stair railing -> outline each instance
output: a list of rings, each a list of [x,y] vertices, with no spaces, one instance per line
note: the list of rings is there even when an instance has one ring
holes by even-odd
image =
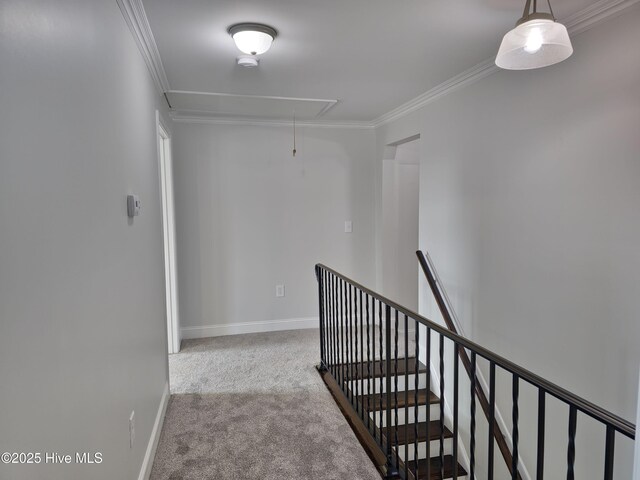
[[[457,327],[457,317],[450,300],[428,253],[426,255],[419,249],[416,253],[421,267],[446,325],[449,330],[456,334],[460,334]],[[507,467],[512,477],[521,480],[521,476],[517,469],[516,463],[498,422],[494,418],[492,432]],[[487,419],[489,421],[491,414],[489,401],[480,382],[475,381],[475,393]],[[471,361],[464,348],[458,348],[458,354],[470,379],[471,379],[474,369],[472,367]]]
[[[371,290],[320,263],[315,267],[319,290],[320,362],[319,369],[328,385],[339,393],[338,401],[350,409],[350,416],[358,421],[351,424],[357,432],[364,432],[363,444],[373,445],[372,456],[378,460],[386,477],[408,479],[456,478],[467,475],[475,480],[476,468],[476,397],[483,403],[478,392],[477,363],[481,358],[489,364],[489,397],[486,409],[490,425],[496,425],[496,369],[511,375],[512,425],[511,479],[519,479],[519,386],[524,381],[538,390],[537,425],[536,479],[541,480],[544,474],[546,398],[552,397],[568,406],[566,480],[575,480],[576,427],[579,413],[589,416],[605,427],[604,480],[613,480],[616,434],[635,440],[635,425],[569,392],[475,343]],[[468,373],[470,378],[469,457],[466,468],[459,464],[459,352],[469,351]],[[486,480],[494,480],[494,429],[489,430],[487,441]],[[452,381],[453,397],[451,431],[445,423],[445,381]],[[436,345],[439,373],[437,392],[431,392],[432,343]],[[447,360],[453,362],[453,379],[445,380],[445,341],[454,346]],[[431,422],[431,403],[439,406],[439,418]],[[439,441],[438,454],[432,458],[430,450],[431,441]],[[452,438],[451,455],[445,455],[445,438]],[[427,406],[421,416],[419,406]],[[427,365],[420,363],[421,357],[426,359]],[[399,387],[400,378],[403,382],[403,392]],[[404,425],[399,418],[400,412],[404,418]],[[422,450],[418,444],[427,442]],[[403,348],[401,359],[399,347]]]

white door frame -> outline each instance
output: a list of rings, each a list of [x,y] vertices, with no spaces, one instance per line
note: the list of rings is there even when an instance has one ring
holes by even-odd
[[[181,339],[179,326],[175,238],[175,211],[173,189],[173,167],[171,152],[171,138],[168,130],[161,119],[160,113],[156,110],[156,116],[158,147],[158,155],[160,178],[160,189],[162,208],[163,240],[164,248],[166,306],[168,349],[168,354],[179,353]]]

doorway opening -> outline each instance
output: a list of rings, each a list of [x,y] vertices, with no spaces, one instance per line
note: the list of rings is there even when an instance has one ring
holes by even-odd
[[[415,311],[418,311],[418,297],[419,267],[415,253],[419,246],[419,212],[420,136],[416,135],[387,146],[383,161],[382,190],[382,223],[383,227],[382,246],[382,289],[386,296]]]
[[[159,162],[163,233],[165,278],[166,312],[167,324],[168,354],[179,353],[181,340],[179,327],[177,285],[176,255],[175,244],[175,214],[173,188],[173,174],[171,150],[171,140],[168,129],[164,126],[158,111],[157,114],[158,150]]]

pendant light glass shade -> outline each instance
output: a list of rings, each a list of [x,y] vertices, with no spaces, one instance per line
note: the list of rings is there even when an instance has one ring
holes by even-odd
[[[556,21],[550,1],[546,1],[550,12],[546,13],[537,11],[537,0],[526,0],[522,17],[518,21],[515,27],[504,36],[497,55],[495,62],[498,67],[511,70],[525,70],[539,68],[555,64],[568,58],[574,51],[566,27]]]
[[[229,28],[228,32],[232,37],[238,49],[248,55],[259,55],[264,53],[269,50],[274,39],[277,35],[276,30],[265,25],[257,24],[237,24]]]
[[[555,64],[568,58],[574,52],[571,43],[566,27],[550,18],[533,18],[519,24],[505,35],[503,39],[495,61],[497,66],[504,69],[517,70],[535,69]],[[536,17],[542,17],[539,13]]]

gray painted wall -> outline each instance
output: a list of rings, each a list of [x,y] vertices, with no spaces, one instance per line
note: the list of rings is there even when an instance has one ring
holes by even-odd
[[[315,263],[322,262],[368,284],[374,281],[374,214],[373,199],[375,142],[372,130],[303,127],[298,130],[297,157],[292,157],[292,128],[230,125],[209,125],[174,123],[174,163],[181,326],[218,325],[313,317],[318,315],[317,288],[314,272]],[[286,285],[286,297],[275,298],[275,284]],[[353,221],[353,234],[344,233],[345,220]]]
[[[163,105],[116,2],[2,0],[0,7],[0,256],[0,452],[102,452],[104,460],[100,466],[0,465],[1,479],[137,479],[167,378],[162,236],[154,111]],[[142,200],[142,215],[130,223],[126,214],[126,194],[136,192]],[[128,420],[131,410],[136,411],[136,442],[130,450]]]
[[[640,359],[640,208],[640,53],[634,46],[640,44],[640,5],[574,38],[575,55],[563,64],[531,72],[499,72],[377,130],[379,166],[388,144],[417,133],[421,134],[420,247],[430,251],[469,337],[566,388],[632,421],[635,415],[637,370]],[[588,467],[578,472],[577,478],[601,478],[604,433],[579,417],[578,460]],[[550,445],[549,470],[561,469],[565,461],[566,411],[550,407]],[[522,409],[521,439],[525,439],[525,460],[534,474],[530,439],[535,439],[535,427]],[[629,444],[620,439],[619,478],[630,478],[631,457]],[[433,302],[425,296],[426,286],[422,281],[421,312],[438,319]],[[500,403],[505,418],[510,419],[510,387],[507,379],[501,380],[507,396]],[[534,392],[523,391],[523,408],[535,408]]]

